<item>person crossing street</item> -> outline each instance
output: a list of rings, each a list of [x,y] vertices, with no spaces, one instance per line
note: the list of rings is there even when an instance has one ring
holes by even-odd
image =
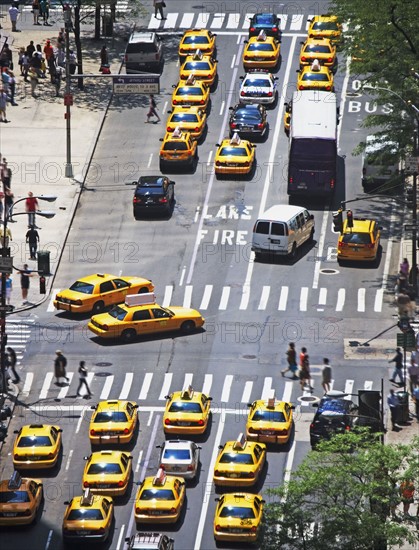
[[[77,397],[81,397],[80,392],[81,389],[83,385],[84,385],[88,393],[87,396],[89,399],[93,395],[88,385],[87,380],[87,375],[88,373],[87,368],[85,365],[85,361],[80,361],[79,366],[79,384],[76,393]]]
[[[54,372],[56,379],[56,385],[61,385],[60,378],[64,378],[68,381],[70,380],[69,379],[66,374],[67,359],[66,358],[63,354],[61,350],[57,350],[56,353],[56,357],[54,363]]]
[[[393,362],[395,363],[395,367],[392,376],[389,381],[393,383],[396,383],[396,378],[398,377],[400,381],[400,386],[404,385],[403,366],[403,355],[400,347],[397,347],[395,356],[390,360],[387,362],[391,363]]]

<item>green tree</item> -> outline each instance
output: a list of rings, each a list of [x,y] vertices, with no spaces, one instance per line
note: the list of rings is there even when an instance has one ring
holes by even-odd
[[[344,54],[350,59],[351,73],[368,84],[377,87],[374,95],[380,105],[390,105],[393,112],[368,115],[364,121],[363,126],[371,128],[381,127],[376,134],[384,143],[390,139],[400,144],[401,157],[412,150],[417,113],[407,105],[412,103],[419,107],[419,90],[418,81],[413,78],[412,68],[418,70],[419,48],[419,19],[417,13],[417,2],[413,0],[374,0],[366,2],[365,0],[333,0],[329,11],[335,13],[346,24],[342,49]],[[403,101],[393,94],[379,89],[379,87],[390,89],[401,97]]]
[[[316,451],[311,451],[295,472],[291,474],[290,480],[282,486],[269,491],[270,497],[265,507],[263,549],[282,548],[294,550],[381,550],[389,545],[400,546],[407,542],[412,543],[419,540],[418,531],[413,528],[414,518],[401,518],[394,515],[394,506],[399,503],[398,485],[402,479],[419,480],[419,437],[410,445],[382,445],[378,435],[362,430],[339,435],[319,444]]]

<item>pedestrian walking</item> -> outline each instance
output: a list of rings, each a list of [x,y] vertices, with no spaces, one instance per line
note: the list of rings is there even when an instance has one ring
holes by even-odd
[[[63,72],[63,68],[61,67],[56,67],[55,71],[54,82],[53,81],[55,88],[55,96],[59,98],[59,94],[62,81]]]
[[[51,58],[54,57],[54,50],[51,44],[50,40],[47,40],[43,50],[44,55],[47,63],[48,63]]]
[[[89,399],[93,395],[87,383],[87,375],[88,373],[87,368],[85,365],[85,361],[80,361],[78,372],[79,374],[79,384],[77,390],[77,397],[81,397],[80,392],[81,389],[83,385],[84,385],[88,393],[87,396]]]
[[[26,241],[29,245],[30,259],[32,260],[36,260],[37,256],[36,256],[38,244],[39,242],[39,235],[35,228],[33,227],[32,227],[27,231],[26,236]]]
[[[35,48],[34,42],[32,39],[29,44],[26,48],[26,52],[28,56],[28,57],[32,57],[33,54],[36,50],[36,46]]]
[[[36,211],[40,209],[38,203],[37,198],[33,196],[33,192],[29,191],[25,203],[26,211],[28,215],[28,228],[33,227],[37,229],[39,229],[40,228],[36,226],[36,221],[35,217],[36,215]]]
[[[419,387],[417,386],[413,389],[413,393],[412,394],[415,401],[415,414],[417,421],[418,424],[419,422]]]
[[[31,88],[31,93],[32,97],[36,98],[37,97],[35,93],[37,85],[38,85],[38,74],[35,68],[31,67],[29,70],[29,76]]]
[[[1,179],[4,185],[8,187],[10,190],[11,186],[12,172],[9,166],[8,166],[6,158],[3,157],[3,161],[2,163],[3,165],[1,173]]]
[[[414,316],[414,312],[415,304],[412,304],[411,298],[407,292],[408,291],[402,290],[397,296],[396,303],[397,301],[398,313],[399,317],[404,317],[411,318]]]
[[[103,45],[100,52],[100,59],[101,65],[99,71],[101,72],[103,71],[103,67],[108,66],[109,68],[109,63],[108,54],[106,46],[107,45]]]
[[[7,95],[3,89],[1,89],[0,92],[0,122],[8,123],[8,121],[6,116],[7,98],[8,100]]]
[[[391,417],[392,430],[397,432],[397,422],[399,414],[399,401],[396,395],[395,394],[393,389],[390,389],[389,394],[387,398],[387,403],[390,411]]]
[[[12,347],[7,347],[7,356],[9,367],[15,377],[13,381],[16,384],[20,382],[20,377],[16,370],[17,357],[15,351]]]
[[[410,504],[413,504],[414,500],[415,487],[413,481],[409,479],[403,481],[400,485],[400,490],[401,500],[403,504],[403,512],[405,516],[407,516],[410,508]]]
[[[306,348],[303,347],[300,356],[300,369],[299,373],[300,383],[301,388],[304,392],[305,385],[308,384],[310,390],[312,390],[311,381],[310,367],[309,362],[309,357]]]
[[[6,71],[9,78],[9,84],[8,82],[10,94],[10,102],[12,106],[17,106],[17,104],[15,101],[16,81],[15,76],[11,69],[9,67]]]
[[[8,67],[12,69],[13,71],[13,63],[12,52],[7,42],[3,45],[3,47],[0,56],[0,66],[3,67]]]
[[[34,19],[33,24],[36,25],[40,25],[39,20],[40,9],[40,5],[39,0],[33,0],[32,4],[32,8],[33,18]]]
[[[49,14],[50,6],[48,1],[46,0],[40,0],[40,15],[42,16],[43,20],[43,25],[45,26],[49,26]]]
[[[149,123],[150,120],[149,120],[151,116],[156,116],[158,120],[155,122],[157,123],[161,121],[161,120],[157,112],[157,105],[153,94],[149,94],[149,110],[147,114],[147,121],[145,122]]]
[[[11,223],[15,223],[15,220],[13,220],[12,216],[14,200],[14,196],[9,187],[5,186],[4,185],[5,195],[5,204],[6,216],[8,216],[8,222]]]
[[[298,370],[297,361],[297,356],[295,348],[295,344],[291,341],[288,348],[286,352],[286,358],[288,366],[286,369],[281,370],[281,374],[284,378],[285,373],[290,371],[293,375],[292,379],[299,379],[296,375],[296,371]]]
[[[73,50],[69,50],[69,69],[70,75],[74,75],[76,71],[77,65],[77,58]]]
[[[27,304],[28,291],[30,286],[30,277],[32,277],[32,273],[28,268],[28,264],[24,264],[24,266],[22,270],[18,271],[20,273],[21,281],[21,288],[22,294],[23,304]]]
[[[326,394],[330,391],[331,387],[330,387],[332,379],[332,369],[330,365],[329,366],[329,361],[328,357],[323,359],[322,378],[322,386],[325,394]]]
[[[408,259],[406,258],[404,258],[402,262],[400,264],[400,274],[401,274],[408,279],[409,277],[410,268]]]
[[[395,363],[395,367],[392,375],[389,381],[393,383],[396,383],[396,377],[398,377],[400,381],[400,385],[404,385],[403,366],[404,368],[403,361],[403,354],[400,347],[397,347],[395,356],[387,362],[391,363],[393,362]]]
[[[155,13],[154,17],[157,18],[157,13],[160,13],[160,16],[162,20],[165,20],[163,9],[166,5],[164,0],[153,0],[153,5],[155,9]]]
[[[68,381],[70,380],[69,379],[66,374],[67,359],[66,358],[63,354],[61,350],[57,350],[56,353],[56,357],[54,361],[54,373],[56,380],[56,385],[60,385],[60,378],[64,378]]]
[[[11,295],[13,288],[12,278],[10,274],[6,274],[6,304],[9,305],[10,305],[11,299]]]
[[[15,3],[14,3],[10,6],[9,11],[9,15],[12,26],[12,32],[17,32],[17,22],[19,14],[19,10]]]

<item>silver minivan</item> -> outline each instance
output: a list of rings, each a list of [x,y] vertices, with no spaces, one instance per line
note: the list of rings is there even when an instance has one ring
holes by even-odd
[[[126,74],[135,74],[141,72],[153,71],[157,73],[161,71],[163,58],[163,54],[162,43],[158,35],[154,32],[134,31],[131,35],[128,42],[125,53]]]
[[[397,187],[402,182],[401,173],[399,169],[398,150],[399,148],[397,142],[389,141],[385,143],[378,142],[372,134],[366,137],[366,145],[365,150],[362,156],[362,184],[364,192],[377,190],[377,192],[391,190],[395,191]]]
[[[315,229],[314,216],[303,207],[290,205],[276,205],[269,208],[256,222],[253,230],[252,245],[252,251],[254,251],[256,259],[260,259],[263,255],[284,256],[288,256],[295,257],[298,248],[302,246],[305,242],[313,240]]]

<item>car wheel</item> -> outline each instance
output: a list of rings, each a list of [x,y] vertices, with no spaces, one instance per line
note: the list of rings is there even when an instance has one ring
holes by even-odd
[[[309,243],[312,243],[314,239],[314,235],[315,231],[313,227],[312,229],[308,240]]]
[[[290,255],[289,255],[291,259],[295,259],[297,250],[297,246],[295,241],[292,246],[292,249]]]
[[[136,331],[132,329],[127,329],[122,332],[121,337],[124,342],[133,342],[136,336]]]
[[[103,301],[99,301],[95,303],[92,309],[92,313],[94,314],[98,314],[102,312],[104,309],[104,303]]]
[[[143,287],[139,289],[138,294],[144,294],[149,292],[149,289],[147,287]]]
[[[193,331],[195,328],[195,324],[193,321],[189,320],[182,323],[181,327],[181,331],[185,333],[189,333]]]
[[[257,252],[255,252],[255,261],[261,261],[262,259],[262,254]]]

